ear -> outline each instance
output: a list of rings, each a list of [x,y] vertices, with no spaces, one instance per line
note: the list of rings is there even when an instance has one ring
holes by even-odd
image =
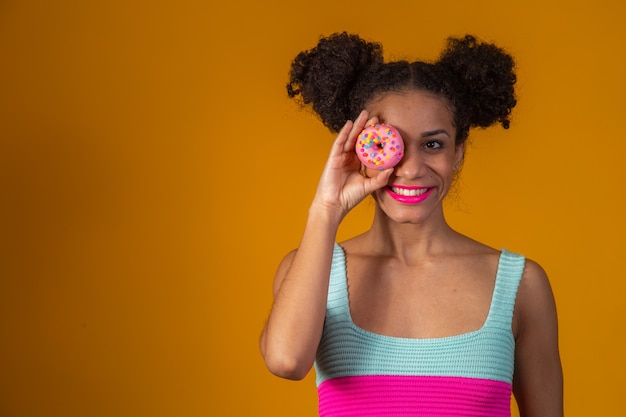
[[[455,169],[456,170],[463,164],[465,147],[465,143],[456,146],[455,149],[454,163]]]

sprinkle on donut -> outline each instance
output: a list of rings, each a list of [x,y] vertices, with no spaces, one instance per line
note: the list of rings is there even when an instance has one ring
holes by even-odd
[[[368,126],[360,133],[357,139],[355,148],[357,155],[363,164],[367,167],[383,171],[396,165],[402,159],[404,150],[404,143],[398,131],[393,127],[389,125],[375,123]]]

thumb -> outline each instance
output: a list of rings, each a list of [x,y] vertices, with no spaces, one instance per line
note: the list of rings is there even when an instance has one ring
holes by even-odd
[[[377,190],[387,185],[390,177],[394,170],[394,168],[390,168],[383,171],[381,171],[375,176],[369,178],[369,184],[370,192]]]

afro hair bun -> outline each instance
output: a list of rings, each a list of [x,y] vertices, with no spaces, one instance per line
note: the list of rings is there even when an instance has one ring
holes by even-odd
[[[480,42],[473,36],[467,35],[462,38],[449,38],[445,49],[436,65],[440,66],[450,73],[454,87],[457,110],[462,110],[466,113],[471,127],[487,127],[499,122],[505,129],[509,127],[509,121],[508,117],[516,103],[514,87],[516,80],[513,58],[494,44]]]
[[[383,64],[382,45],[376,43],[366,42],[358,36],[344,32],[321,39],[316,47],[300,53],[292,63],[287,86],[287,90],[289,97],[299,100],[302,105],[311,104],[315,112],[319,115],[326,126],[333,131],[338,131],[350,117],[350,99],[353,88],[362,73],[373,66]]]

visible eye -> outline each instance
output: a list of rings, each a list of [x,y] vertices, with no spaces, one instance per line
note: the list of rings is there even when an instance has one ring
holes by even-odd
[[[440,141],[432,140],[425,143],[424,146],[426,149],[433,150],[441,148],[443,146],[441,142]]]

